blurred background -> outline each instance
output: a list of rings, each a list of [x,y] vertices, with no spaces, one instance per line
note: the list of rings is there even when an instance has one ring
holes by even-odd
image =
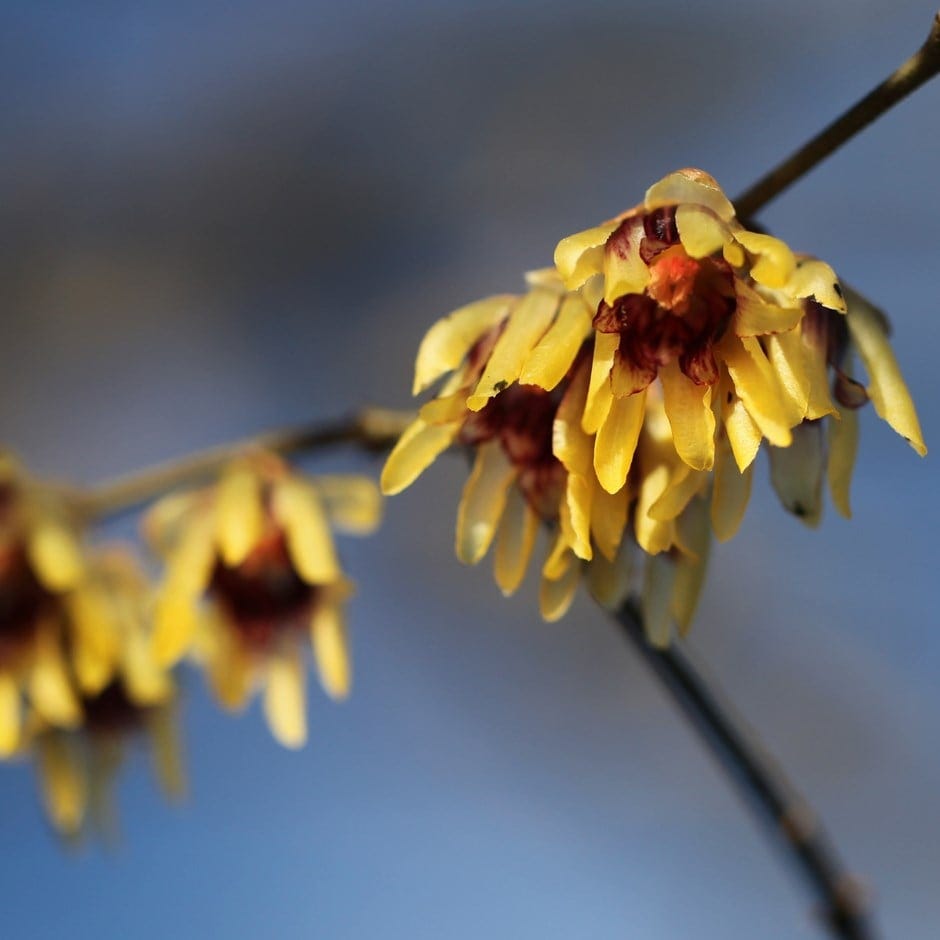
[[[556,239],[634,204],[651,182],[678,166],[703,166],[733,195],[897,65],[922,41],[934,10],[927,2],[594,2],[165,2],[5,3],[0,18],[0,437],[38,472],[90,482],[265,428],[340,413],[365,402],[407,406],[415,346],[433,319],[475,297],[520,288],[522,271],[549,263]],[[218,711],[195,674],[186,679],[184,723],[190,795],[181,807],[163,804],[143,751],[132,757],[120,782],[121,844],[65,851],[43,821],[30,767],[0,766],[4,937],[267,937],[810,938],[819,936],[804,896],[711,762],[611,627],[583,598],[559,625],[539,622],[533,583],[509,603],[500,597],[487,566],[465,571],[452,556],[455,507],[466,469],[444,460],[416,487],[391,501],[379,536],[340,545],[359,592],[351,606],[357,685],[350,703],[337,707],[311,688],[309,746],[293,754],[273,743],[256,707],[238,720]],[[866,410],[851,524],[827,511],[821,530],[809,533],[777,506],[763,466],[741,535],[716,551],[692,644],[826,820],[852,868],[870,882],[886,937],[934,938],[940,922],[940,733],[936,471]],[[797,248],[821,255],[893,316],[896,350],[917,401],[928,444],[940,447],[938,278],[937,83],[920,92],[765,210],[760,219]],[[309,468],[375,470],[372,460],[343,453],[305,462]]]

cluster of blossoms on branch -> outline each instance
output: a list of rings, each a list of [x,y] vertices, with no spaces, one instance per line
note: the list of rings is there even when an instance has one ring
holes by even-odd
[[[889,344],[886,320],[862,299],[842,286],[828,264],[794,252],[775,237],[745,229],[716,181],[699,170],[682,170],[651,186],[642,204],[597,227],[567,237],[557,245],[554,268],[531,273],[526,294],[494,296],[457,310],[430,328],[417,354],[414,393],[445,379],[436,397],[425,404],[388,459],[381,480],[386,494],[404,490],[453,442],[475,448],[473,468],[458,509],[456,551],[462,562],[477,563],[494,543],[495,580],[506,594],[514,592],[526,571],[540,528],[550,540],[541,571],[541,611],[546,620],[559,618],[570,605],[583,572],[597,600],[616,608],[640,578],[645,625],[651,643],[667,645],[673,621],[686,630],[694,615],[712,533],[723,542],[737,532],[749,498],[754,461],[764,438],[769,445],[772,482],[785,507],[811,525],[820,519],[824,477],[838,512],[849,516],[849,487],[858,441],[857,409],[871,398],[877,412],[921,454],[926,452],[915,412]],[[867,386],[854,377],[856,353],[867,371]]]

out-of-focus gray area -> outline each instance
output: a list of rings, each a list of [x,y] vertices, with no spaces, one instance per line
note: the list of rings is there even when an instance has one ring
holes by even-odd
[[[477,296],[519,288],[522,271],[549,263],[556,239],[635,203],[652,180],[686,164],[707,168],[733,195],[902,60],[927,33],[930,4],[772,2],[281,3],[6,3],[0,16],[0,437],[40,472],[88,482],[264,428],[338,413],[365,402],[406,406],[415,345],[434,318]],[[641,666],[588,601],[555,626],[538,622],[533,584],[507,603],[486,568],[464,571],[452,557],[453,516],[465,468],[444,460],[415,488],[390,502],[380,535],[340,546],[359,593],[352,604],[357,690],[341,708],[311,689],[309,747],[289,754],[270,741],[256,708],[238,720],[218,712],[195,675],[187,683],[185,731],[192,795],[181,809],[163,805],[142,752],[131,759],[120,788],[124,838],[117,851],[63,852],[42,822],[29,768],[0,767],[5,937],[255,937],[812,938],[819,934],[803,894]],[[867,410],[850,524],[828,512],[819,532],[807,532],[776,505],[763,467],[741,535],[717,551],[692,644],[827,821],[853,868],[870,883],[887,937],[933,938],[940,918],[939,646],[935,535],[940,523],[933,455],[922,461]],[[898,356],[917,400],[928,444],[940,448],[938,272],[938,85],[924,89],[760,215],[796,248],[817,253],[891,313]],[[372,470],[370,460],[339,454],[306,466]]]

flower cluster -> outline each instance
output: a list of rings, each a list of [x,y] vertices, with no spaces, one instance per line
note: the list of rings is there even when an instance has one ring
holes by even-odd
[[[371,480],[359,477],[306,478],[293,472],[280,458],[268,453],[256,453],[230,464],[216,485],[195,492],[171,495],[155,505],[143,523],[150,546],[166,561],[166,571],[158,589],[154,620],[154,651],[159,661],[170,666],[188,653],[203,664],[211,687],[224,707],[242,708],[256,688],[263,687],[265,716],[275,737],[286,746],[298,747],[306,740],[304,638],[310,636],[322,685],[333,698],[346,697],[352,677],[342,608],[352,589],[339,566],[330,526],[353,533],[369,533],[378,523],[381,509],[379,493]]]
[[[712,530],[721,541],[737,531],[749,498],[752,464],[765,437],[771,447],[772,480],[786,507],[810,523],[819,518],[823,472],[827,470],[836,507],[848,516],[848,491],[857,439],[854,410],[871,397],[877,411],[922,454],[925,450],[914,410],[887,341],[885,320],[856,296],[847,294],[828,264],[794,253],[779,239],[743,228],[717,183],[701,171],[683,170],[651,186],[642,204],[609,222],[562,240],[555,253],[556,268],[530,275],[527,294],[494,296],[456,311],[430,328],[418,351],[414,387],[416,394],[445,378],[438,395],[423,407],[390,456],[381,479],[385,493],[399,493],[454,442],[476,448],[475,462],[458,510],[456,550],[462,562],[477,563],[495,540],[495,579],[506,594],[515,590],[525,573],[539,526],[549,529],[552,541],[542,569],[541,612],[550,620],[565,613],[584,568],[597,596],[615,605],[631,587],[631,561],[641,549],[645,622],[652,641],[668,643],[671,617],[686,629],[693,616]],[[852,377],[852,356],[857,351],[869,375],[867,389]]]

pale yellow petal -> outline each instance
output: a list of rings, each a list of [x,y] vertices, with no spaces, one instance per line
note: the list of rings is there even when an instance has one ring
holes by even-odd
[[[708,504],[704,499],[695,499],[678,522],[682,543],[692,549],[692,554],[682,554],[675,561],[676,568],[671,597],[670,611],[682,635],[686,635],[691,626],[704,584],[710,546],[710,530]]]
[[[417,395],[446,373],[454,370],[459,366],[475,343],[506,316],[514,299],[513,295],[498,295],[472,303],[453,312],[433,325],[420,344],[416,361],[413,394]]]
[[[152,745],[152,759],[155,772],[163,793],[172,799],[180,799],[185,795],[187,787],[182,745],[174,708],[168,705],[150,711],[147,718],[147,723]]]
[[[649,514],[652,519],[666,521],[677,518],[686,508],[695,495],[699,493],[707,483],[709,477],[707,473],[692,470],[688,465],[683,463],[678,466],[673,473],[666,489],[663,493],[649,509]]]
[[[683,461],[695,470],[710,470],[714,461],[715,416],[711,406],[712,390],[711,385],[697,385],[682,372],[677,362],[673,361],[659,371],[664,395],[664,406],[672,431],[676,451]]]
[[[772,484],[785,509],[794,514],[810,527],[816,527],[821,519],[822,501],[822,485],[825,457],[823,443],[822,425],[818,422],[805,422],[794,428],[792,445],[786,448],[771,447],[769,451]]]
[[[174,588],[171,584],[166,584],[159,590],[154,607],[154,630],[151,643],[153,655],[158,663],[165,666],[173,665],[187,652],[197,631],[199,620],[198,598],[193,597],[191,593]]]
[[[574,556],[569,547],[568,542],[563,532],[559,531],[555,536],[542,568],[542,578],[548,580],[557,580],[563,577],[573,562]]]
[[[614,559],[624,538],[624,531],[627,523],[630,495],[628,485],[613,494],[608,493],[595,477],[593,498],[591,505],[591,532],[595,543],[600,553],[608,560]]]
[[[603,260],[603,247],[608,237],[618,226],[620,222],[612,221],[600,226],[580,232],[562,239],[557,245],[554,255],[555,266],[568,288],[572,290],[579,288],[588,278],[602,270]]]
[[[814,259],[806,259],[798,262],[796,268],[784,288],[785,292],[796,299],[812,298],[823,306],[842,313],[847,311],[842,289],[834,271],[827,263]]]
[[[646,236],[642,219],[638,217],[626,221],[609,239],[604,250],[604,301],[612,306],[619,298],[628,294],[643,293],[650,280],[650,270],[640,254],[640,244]]]
[[[343,609],[339,604],[325,603],[317,606],[314,612],[311,625],[313,650],[321,684],[325,692],[335,700],[345,699],[350,693],[352,678],[352,670]]]
[[[370,477],[358,475],[323,475],[311,480],[319,495],[331,523],[337,530],[358,535],[368,535],[375,531],[381,521],[383,501],[375,481]]]
[[[845,518],[851,518],[850,497],[850,486],[859,442],[859,422],[857,412],[852,409],[843,409],[841,421],[829,420],[828,425],[828,443],[829,447],[828,468],[828,479],[830,491],[836,509]]]
[[[519,378],[520,384],[536,385],[546,390],[554,389],[570,369],[583,343],[591,335],[593,312],[587,306],[580,293],[565,295],[555,321],[525,360]]]
[[[589,478],[578,474],[569,474],[567,482],[564,503],[571,528],[570,545],[575,554],[582,560],[590,561],[592,557],[591,532],[591,510],[594,492],[593,475]]]
[[[794,329],[805,315],[801,303],[791,307],[783,307],[770,302],[742,281],[735,280],[736,306],[733,323],[734,331],[740,336],[750,336],[783,333]]]
[[[20,718],[21,710],[19,689],[17,684],[11,676],[5,673],[0,673],[0,759],[7,758],[17,751],[20,740]]]
[[[279,743],[288,748],[299,748],[305,743],[307,735],[304,668],[300,657],[296,651],[283,651],[272,656],[268,664],[263,702],[264,713],[270,730]]]
[[[727,223],[718,217],[711,211],[701,205],[687,203],[678,206],[676,212],[676,224],[680,240],[687,254],[693,258],[703,258],[722,250],[723,246],[728,242],[731,236]]]
[[[71,529],[59,520],[51,516],[43,515],[30,528],[27,545],[28,556],[32,567],[40,583],[50,591],[58,593],[75,588],[84,576],[85,568],[80,546]]]
[[[927,451],[914,405],[899,368],[881,317],[862,297],[847,289],[848,305],[847,320],[852,341],[858,351],[869,377],[867,391],[878,415],[883,419],[899,434],[906,439],[919,455],[924,456]]]
[[[652,210],[658,207],[686,203],[696,204],[710,209],[723,221],[728,222],[735,216],[734,208],[714,179],[700,170],[684,169],[668,175],[650,187],[647,191],[644,203],[647,210]]]
[[[334,583],[342,576],[326,514],[316,491],[307,483],[297,478],[289,477],[278,482],[273,491],[272,512],[285,533],[291,560],[298,574],[306,583],[320,585]]]
[[[663,553],[647,559],[642,594],[643,625],[647,641],[656,648],[666,648],[670,645],[672,632],[671,603],[676,574],[676,566],[669,554]]]
[[[55,640],[51,636],[39,642],[29,678],[28,689],[29,698],[39,715],[49,723],[61,727],[75,727],[81,722],[81,707],[69,679],[64,660]]]
[[[735,535],[739,528],[749,502],[753,473],[753,464],[749,463],[742,471],[735,455],[727,444],[722,444],[717,448],[714,475],[714,482],[711,506],[711,523],[717,539],[721,542],[727,541]]]
[[[617,610],[627,598],[630,592],[636,552],[634,544],[628,539],[624,539],[613,557],[609,559],[598,553],[587,567],[588,586],[592,596],[601,606],[608,610]]]
[[[57,734],[44,734],[37,743],[38,768],[43,799],[50,822],[62,834],[74,834],[80,827],[86,810],[88,790],[88,783],[78,755],[64,736]]]
[[[219,481],[216,496],[216,543],[223,562],[230,567],[239,566],[261,539],[265,522],[262,500],[262,482],[258,474],[245,465],[236,465],[226,470]]]
[[[504,509],[508,490],[516,476],[516,471],[498,440],[492,440],[479,447],[473,470],[464,488],[458,511],[456,538],[456,553],[459,560],[466,564],[475,564],[481,560],[491,544]]]
[[[631,396],[613,400],[608,414],[595,439],[594,456],[594,466],[597,478],[607,492],[613,494],[623,487],[632,463],[644,417],[646,390]]]
[[[255,672],[251,657],[238,636],[224,621],[219,611],[212,609],[207,612],[207,630],[200,633],[199,652],[210,688],[222,706],[229,710],[240,710],[246,705],[254,684]]]
[[[136,704],[146,707],[152,706],[166,701],[172,693],[172,683],[169,673],[157,663],[150,644],[142,631],[132,631],[125,634],[121,666],[123,681],[128,697]]]
[[[798,331],[794,330],[789,332],[770,336],[766,338],[768,358],[774,369],[780,386],[792,405],[792,416],[804,418],[808,410],[812,380],[806,348]]]
[[[539,518],[531,508],[518,487],[510,487],[505,508],[497,535],[494,556],[494,573],[497,584],[505,596],[511,596],[518,588],[524,577],[531,557],[539,526]]]
[[[466,388],[461,388],[450,394],[440,396],[424,404],[419,410],[418,416],[423,423],[430,425],[443,425],[461,421],[467,416],[468,412],[466,405],[467,392]]]
[[[524,363],[552,322],[560,301],[557,294],[544,288],[535,288],[522,298],[510,313],[508,323],[496,343],[474,392],[467,398],[467,407],[473,411],[480,411],[490,399],[518,379]]]
[[[655,555],[668,549],[674,544],[675,520],[663,521],[654,519],[648,514],[651,508],[665,491],[670,478],[670,468],[663,462],[648,469],[644,468],[642,480],[634,515],[634,526],[637,543],[650,555]]]
[[[542,618],[548,622],[558,621],[567,612],[574,598],[580,578],[581,564],[569,551],[563,573],[556,579],[543,578],[540,587],[539,597],[540,611]]]
[[[66,597],[72,640],[71,659],[79,687],[85,694],[94,694],[100,691],[112,678],[117,667],[120,653],[120,642],[119,625],[107,592],[96,584],[86,584]]]
[[[610,376],[620,341],[619,333],[603,333],[597,332],[595,336],[588,393],[582,423],[583,430],[589,434],[595,434],[606,420],[613,401]]]
[[[586,362],[573,377],[558,406],[553,424],[552,439],[552,451],[570,473],[588,475],[591,471],[593,456],[593,438],[581,428],[588,387],[589,371]]]
[[[800,333],[804,351],[804,361],[809,379],[809,393],[806,413],[806,417],[811,420],[818,419],[830,414],[839,415],[830,393],[830,381],[827,358],[828,353],[826,338],[807,329],[805,320]]]
[[[736,233],[735,238],[750,253],[757,256],[750,273],[755,281],[768,288],[783,288],[796,270],[796,259],[787,245],[781,240],[769,235],[741,230]]]
[[[418,419],[408,427],[391,452],[383,468],[380,480],[381,491],[387,495],[394,495],[404,490],[444,451],[453,443],[460,430],[460,424],[430,426]]]

